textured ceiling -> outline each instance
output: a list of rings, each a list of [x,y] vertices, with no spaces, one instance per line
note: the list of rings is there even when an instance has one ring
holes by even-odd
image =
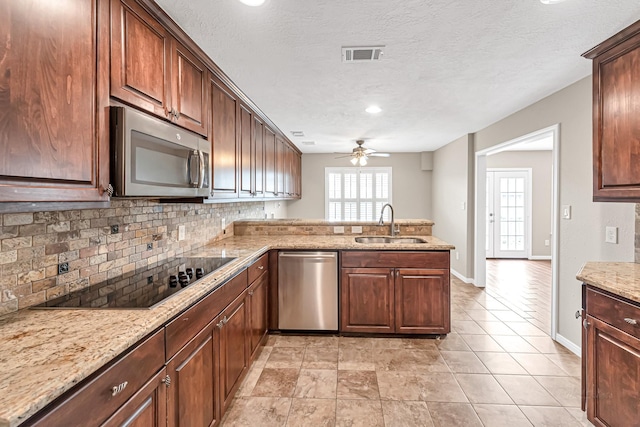
[[[351,151],[356,139],[365,138],[369,148],[389,152],[413,152],[434,150],[465,134],[477,131],[590,74],[591,62],[579,55],[640,18],[640,2],[636,0],[570,0],[556,5],[542,5],[539,0],[271,0],[259,8],[248,7],[236,0],[155,0],[210,56],[225,72],[304,153]],[[385,45],[383,60],[378,62],[345,64],[341,60],[341,46]],[[369,104],[377,104],[384,110],[374,117],[363,111]],[[304,130],[305,137],[292,137],[289,131]],[[316,141],[314,146],[303,145],[302,141]]]

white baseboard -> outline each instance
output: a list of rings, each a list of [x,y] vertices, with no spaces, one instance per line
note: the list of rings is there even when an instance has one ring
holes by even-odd
[[[557,342],[565,347],[570,351],[575,354],[579,356],[581,356],[581,347],[559,334],[556,334],[556,340]]]
[[[531,256],[527,259],[532,260],[550,260],[553,258],[550,256]]]
[[[451,274],[452,274],[465,283],[469,284],[473,284],[475,285],[474,279],[472,278],[468,278],[464,276],[455,270],[453,269],[450,270]]]

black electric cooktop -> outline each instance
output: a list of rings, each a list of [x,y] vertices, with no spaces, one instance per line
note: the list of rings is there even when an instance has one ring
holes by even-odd
[[[172,296],[235,259],[227,257],[190,257],[186,256],[169,260],[161,264],[128,273],[48,301],[32,308],[149,308]]]

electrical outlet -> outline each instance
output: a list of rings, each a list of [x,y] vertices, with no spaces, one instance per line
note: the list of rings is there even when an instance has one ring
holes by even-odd
[[[153,243],[147,243],[147,250],[152,250],[153,248]]]
[[[223,234],[226,234],[226,228],[225,230],[226,224],[226,220],[225,218],[221,218],[221,227],[223,231]]]
[[[61,262],[58,266],[58,274],[65,274],[69,272],[69,264],[66,262],[62,263]]]
[[[456,260],[459,260],[459,252],[457,251],[456,250],[455,255]]]
[[[344,226],[334,226],[333,229],[334,234],[344,234]]]
[[[115,224],[116,225],[111,225],[110,230],[111,228],[111,234],[115,234],[119,233],[119,225]]]
[[[352,226],[351,228],[351,232],[354,234],[361,234],[363,232],[362,227],[363,226]]]
[[[550,244],[550,239],[549,241],[548,239],[544,241],[544,245],[547,246],[551,245]]]
[[[178,230],[178,241],[182,241],[183,240],[186,238],[186,229],[185,225],[179,225]]]
[[[618,242],[618,228],[616,227],[607,226],[605,229],[605,242],[608,243],[617,244]]]

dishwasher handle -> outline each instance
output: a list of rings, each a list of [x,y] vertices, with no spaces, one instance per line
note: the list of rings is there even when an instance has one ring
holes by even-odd
[[[318,258],[322,259],[324,258],[329,259],[333,259],[337,257],[337,253],[333,252],[325,253],[303,252],[280,252],[279,255],[280,257],[295,258],[313,258],[318,259]]]

